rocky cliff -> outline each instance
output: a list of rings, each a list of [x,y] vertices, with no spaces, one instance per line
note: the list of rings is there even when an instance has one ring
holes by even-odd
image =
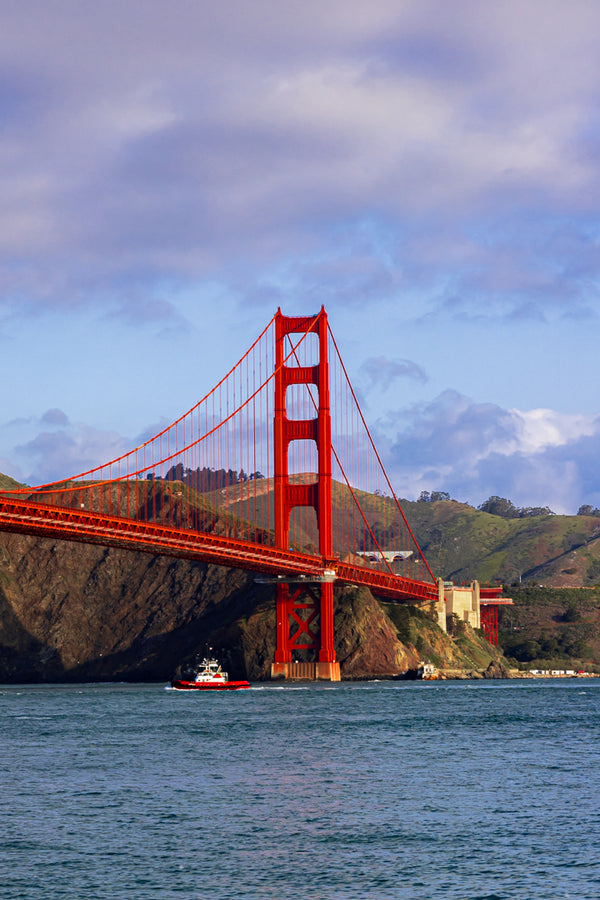
[[[0,533],[0,682],[17,682],[111,680],[169,680],[175,672],[185,670],[197,656],[213,646],[233,677],[268,678],[275,647],[274,588],[255,583],[252,575],[239,570],[94,546]],[[462,635],[463,646],[444,635],[423,612],[377,602],[367,590],[346,586],[335,590],[336,653],[344,677],[393,676],[415,667],[424,656],[439,666],[486,667],[496,655],[488,645],[471,635]]]

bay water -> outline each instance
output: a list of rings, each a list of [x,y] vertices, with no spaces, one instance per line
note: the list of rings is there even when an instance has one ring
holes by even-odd
[[[214,694],[181,693],[157,684],[0,686],[0,897],[4,900],[176,900],[247,898],[251,900],[371,900],[576,900],[600,899],[600,678],[545,681],[371,682],[333,684],[255,685],[248,691]]]

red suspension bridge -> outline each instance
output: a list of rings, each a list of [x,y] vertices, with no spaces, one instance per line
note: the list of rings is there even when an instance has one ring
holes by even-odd
[[[60,482],[0,493],[0,530],[147,551],[254,571],[276,582],[277,640],[273,674],[285,676],[295,650],[311,650],[318,656],[316,677],[338,679],[340,670],[335,658],[333,626],[333,586],[335,581],[365,586],[381,597],[414,603],[439,600],[438,584],[422,554],[392,488],[363,417],[323,309],[312,317],[285,317],[279,310],[245,355],[207,395],[169,427],[124,456]]]

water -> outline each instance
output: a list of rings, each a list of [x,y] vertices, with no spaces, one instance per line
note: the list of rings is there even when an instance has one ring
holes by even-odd
[[[504,682],[374,683],[296,686],[260,686],[238,694],[200,695],[175,692],[158,685],[0,686],[1,783],[0,892],[2,899],[145,900],[255,898],[262,900],[340,900],[348,898],[427,900],[597,900],[600,895],[600,679],[559,682]]]

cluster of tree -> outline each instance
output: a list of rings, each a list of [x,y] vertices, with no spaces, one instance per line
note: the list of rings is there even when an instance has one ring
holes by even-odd
[[[570,658],[581,659],[589,655],[590,649],[586,640],[586,635],[579,634],[575,635],[564,632],[550,638],[542,636],[536,640],[532,639],[524,640],[517,637],[503,635],[501,641],[504,654],[510,658],[515,659],[519,662],[529,663],[536,660],[559,658]]]
[[[505,518],[523,518],[556,514],[548,507],[517,507],[508,499],[497,496],[491,496],[477,508],[481,511]]]
[[[418,498],[418,502],[427,502],[431,503],[441,501],[448,501],[452,499],[448,492],[440,491],[422,491]]]
[[[517,507],[508,499],[494,495],[490,497],[476,509],[505,518],[524,518],[548,515],[555,515],[554,511],[547,506],[541,507]],[[421,491],[417,502],[430,503],[441,501],[449,501],[453,499],[447,491]],[[577,515],[596,515],[600,517],[600,510],[587,506],[581,506]]]
[[[193,469],[189,468],[184,468],[183,464],[179,463],[167,471],[163,480],[181,482],[199,492],[208,492],[224,488],[233,485],[263,478],[261,472],[245,473],[242,469],[238,472],[231,469],[215,469],[207,467]],[[151,473],[147,475],[147,480],[161,480],[161,476]]]
[[[591,516],[600,517],[600,509],[599,509],[588,504],[580,506],[577,512],[577,515],[586,516]]]

